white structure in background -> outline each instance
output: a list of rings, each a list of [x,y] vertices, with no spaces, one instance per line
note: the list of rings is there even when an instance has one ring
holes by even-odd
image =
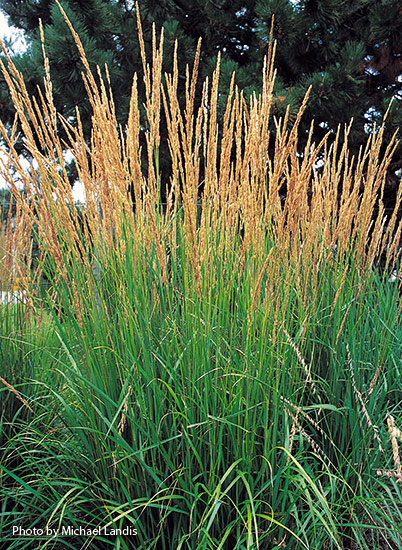
[[[16,291],[11,292],[3,291],[0,292],[0,305],[7,305],[14,304],[23,303],[24,300],[21,291],[16,290]]]

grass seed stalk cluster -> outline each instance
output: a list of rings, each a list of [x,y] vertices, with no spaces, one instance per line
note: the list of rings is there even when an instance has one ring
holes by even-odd
[[[400,191],[393,212],[386,217],[382,196],[396,140],[383,147],[381,126],[372,134],[357,159],[349,157],[347,128],[315,144],[313,123],[303,155],[298,149],[298,126],[308,100],[307,92],[295,121],[274,118],[274,46],[270,48],[262,70],[262,92],[246,98],[232,79],[223,104],[219,83],[220,57],[211,79],[197,82],[202,47],[199,43],[193,68],[179,69],[175,55],[171,74],[163,72],[163,32],[158,41],[154,30],[151,63],[147,59],[138,17],[143,73],[133,78],[129,117],[124,127],[117,123],[107,68],[92,72],[79,38],[70,24],[84,67],[83,77],[92,109],[92,134],[86,141],[78,108],[74,124],[60,116],[54,106],[51,73],[43,43],[46,79],[36,98],[28,94],[22,75],[9,57],[1,67],[15,106],[18,122],[11,131],[0,124],[0,131],[6,144],[0,172],[13,193],[16,211],[0,231],[2,286],[8,291],[18,278],[21,302],[0,307],[1,351],[0,406],[0,534],[12,549],[39,547],[35,537],[11,537],[13,525],[59,529],[64,525],[87,528],[135,526],[136,538],[80,534],[76,548],[227,550],[282,548],[397,548],[401,541],[399,430],[401,423],[401,328],[398,286],[377,270],[380,257],[385,270],[399,270]],[[67,149],[72,154],[87,201],[79,208],[75,205],[64,156]],[[21,136],[33,162],[29,170],[24,169],[15,145]],[[43,540],[40,547],[72,547],[61,537]],[[168,149],[170,173],[161,173],[159,154]],[[25,187],[22,194],[16,184],[16,174]]]

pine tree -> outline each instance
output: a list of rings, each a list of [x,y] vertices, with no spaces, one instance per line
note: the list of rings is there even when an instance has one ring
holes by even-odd
[[[278,115],[283,115],[288,104],[295,116],[305,91],[311,84],[312,88],[305,117],[305,132],[310,121],[314,119],[316,140],[322,138],[326,132],[336,133],[339,124],[346,125],[353,118],[349,141],[352,151],[356,154],[376,125],[380,124],[392,98],[394,98],[386,123],[386,135],[384,143],[387,144],[397,128],[402,126],[402,35],[400,31],[402,23],[402,5],[400,0],[357,0],[350,2],[343,0],[259,0],[256,6],[258,21],[258,35],[266,42],[272,19],[274,15],[274,38],[277,42],[276,66],[278,71],[276,86],[276,110]],[[389,182],[394,188],[397,181],[394,173],[402,167],[402,152],[399,146],[390,170]]]

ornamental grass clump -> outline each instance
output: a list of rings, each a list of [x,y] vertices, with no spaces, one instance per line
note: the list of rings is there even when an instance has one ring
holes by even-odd
[[[13,99],[24,144],[33,159],[31,170],[24,170],[16,150],[17,129],[0,128],[6,147],[1,174],[7,181],[26,229],[25,252],[34,238],[39,250],[33,273],[29,253],[16,260],[25,277],[24,289],[32,312],[31,325],[18,320],[19,366],[8,369],[0,395],[15,399],[2,413],[0,495],[5,503],[0,512],[0,531],[10,548],[27,548],[38,540],[11,536],[15,522],[26,529],[36,526],[55,530],[54,539],[44,539],[42,547],[69,544],[61,531],[62,525],[85,529],[73,544],[81,548],[191,549],[340,548],[398,547],[401,542],[399,466],[385,419],[401,424],[401,326],[398,287],[375,267],[381,256],[386,270],[399,270],[400,192],[393,213],[386,219],[382,196],[396,139],[382,148],[383,128],[374,131],[358,158],[349,158],[347,128],[315,144],[313,122],[304,152],[298,150],[298,127],[308,100],[308,91],[294,123],[274,117],[274,45],[270,48],[262,70],[262,92],[246,98],[232,77],[223,111],[219,85],[220,57],[212,77],[199,84],[197,76],[201,57],[199,43],[193,68],[182,69],[174,57],[172,73],[163,71],[163,31],[158,41],[153,29],[153,49],[149,63],[138,18],[143,73],[133,77],[129,117],[124,127],[117,123],[107,68],[91,69],[79,38],[70,24],[84,67],[83,77],[92,109],[90,139],[85,139],[79,108],[74,121],[59,116],[53,102],[51,72],[43,43],[46,77],[37,98],[29,96],[21,75],[9,56],[1,68]],[[74,203],[64,151],[72,153],[86,202],[79,210]],[[135,527],[136,536],[96,534],[95,529]],[[159,155],[169,150],[170,173],[161,173]],[[16,172],[24,185],[23,195],[13,181]],[[399,475],[376,475],[394,467]],[[139,96],[144,82],[143,108]]]

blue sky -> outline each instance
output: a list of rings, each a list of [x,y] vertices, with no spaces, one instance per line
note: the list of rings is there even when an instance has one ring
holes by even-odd
[[[23,49],[25,44],[22,31],[13,27],[9,27],[7,22],[8,18],[4,14],[0,12],[0,36],[1,40],[8,39],[14,41],[14,50]]]

